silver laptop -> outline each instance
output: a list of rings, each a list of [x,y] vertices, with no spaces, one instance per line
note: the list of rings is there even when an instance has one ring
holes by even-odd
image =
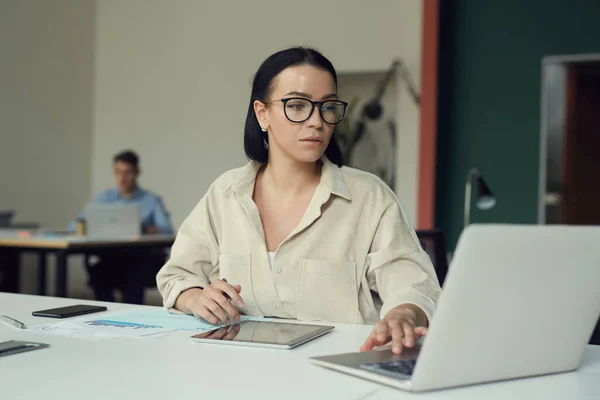
[[[401,389],[412,391],[422,391],[575,370],[580,365],[584,352],[600,313],[600,227],[525,225],[471,225],[461,235],[435,315],[431,321],[429,331],[420,348],[395,356],[388,350],[317,357],[310,359],[315,364]]]
[[[109,204],[92,203],[87,206],[85,211],[86,227],[86,235],[90,237],[99,238],[107,238],[140,236],[141,232],[141,220],[139,204],[127,204],[123,203]]]

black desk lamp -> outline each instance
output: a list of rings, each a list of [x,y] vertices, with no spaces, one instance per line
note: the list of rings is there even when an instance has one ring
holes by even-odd
[[[496,200],[483,178],[480,172],[477,168],[473,168],[468,171],[465,189],[465,195],[464,228],[470,223],[471,200],[472,182],[473,178],[476,178],[476,197],[475,204],[478,209],[483,210],[488,210],[494,207],[496,203]]]

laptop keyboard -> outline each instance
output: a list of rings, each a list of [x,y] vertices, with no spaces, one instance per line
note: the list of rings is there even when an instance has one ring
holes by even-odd
[[[360,368],[374,372],[383,374],[402,379],[406,379],[411,377],[415,367],[417,360],[394,360],[385,362],[368,364],[361,364]]]

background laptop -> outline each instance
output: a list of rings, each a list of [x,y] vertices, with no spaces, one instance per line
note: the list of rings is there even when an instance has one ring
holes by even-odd
[[[85,211],[86,227],[86,235],[90,237],[103,238],[126,237],[141,235],[141,220],[139,204],[126,204],[122,203],[112,204],[106,204],[92,203],[87,206]]]
[[[444,285],[444,290],[421,350],[408,352],[399,357],[388,351],[346,354],[312,358],[315,364],[402,389],[420,391],[573,370],[578,367],[600,312],[600,227],[501,225],[472,225],[462,233]]]

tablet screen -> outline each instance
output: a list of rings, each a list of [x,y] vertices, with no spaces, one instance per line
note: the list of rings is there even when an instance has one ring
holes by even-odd
[[[192,338],[196,339],[250,343],[281,345],[292,345],[320,335],[334,328],[330,326],[323,326],[291,323],[267,321],[243,321],[239,323],[221,327],[211,331],[202,333],[192,336]]]

